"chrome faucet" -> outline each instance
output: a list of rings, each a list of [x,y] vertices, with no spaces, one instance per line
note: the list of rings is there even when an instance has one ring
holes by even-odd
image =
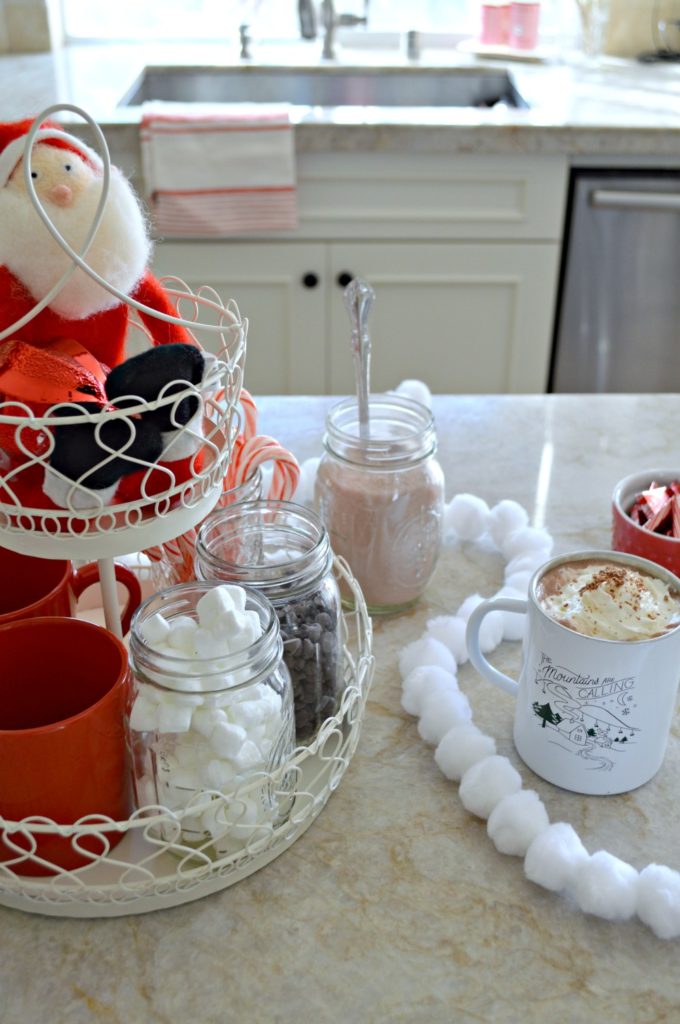
[[[298,0],[298,13],[301,37],[304,39],[316,39],[317,35],[317,17],[314,0]]]
[[[334,0],[322,0],[321,7],[321,17],[324,28],[324,40],[322,54],[323,59],[335,59],[335,31],[337,27],[348,26],[354,26],[360,24],[367,24],[368,20],[366,13],[362,16],[351,14],[336,14]],[[365,0],[364,5],[365,12],[368,6],[368,0]]]

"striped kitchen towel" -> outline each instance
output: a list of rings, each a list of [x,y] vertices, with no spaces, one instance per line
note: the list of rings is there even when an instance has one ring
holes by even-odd
[[[297,227],[297,207],[294,134],[287,105],[235,104],[202,105],[199,112],[193,105],[155,102],[143,105],[140,138],[145,190],[156,235],[167,237],[215,237],[260,230],[282,230]]]

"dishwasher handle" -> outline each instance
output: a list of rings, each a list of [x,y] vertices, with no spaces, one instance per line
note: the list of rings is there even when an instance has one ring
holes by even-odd
[[[592,207],[603,209],[641,209],[680,213],[680,193],[668,192],[640,191],[599,188],[591,191],[589,195],[589,202]]]

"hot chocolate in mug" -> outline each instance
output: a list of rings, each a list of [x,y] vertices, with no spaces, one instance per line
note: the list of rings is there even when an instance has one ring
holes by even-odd
[[[582,551],[556,557],[538,569],[530,581],[527,600],[500,598],[483,601],[469,617],[466,638],[471,663],[484,677],[516,698],[513,738],[518,753],[532,771],[551,783],[574,792],[595,795],[629,792],[650,780],[661,766],[673,717],[680,674],[680,580],[673,573],[643,558],[612,551]],[[480,651],[479,632],[485,615],[498,610],[527,613],[519,683],[493,667]]]

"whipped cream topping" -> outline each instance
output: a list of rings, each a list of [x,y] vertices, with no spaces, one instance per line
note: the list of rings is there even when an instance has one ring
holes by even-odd
[[[539,588],[539,603],[553,619],[583,635],[603,639],[629,641],[650,639],[670,630],[680,623],[680,597],[664,581],[617,562],[610,563],[585,561],[564,564],[553,570],[550,591]]]

